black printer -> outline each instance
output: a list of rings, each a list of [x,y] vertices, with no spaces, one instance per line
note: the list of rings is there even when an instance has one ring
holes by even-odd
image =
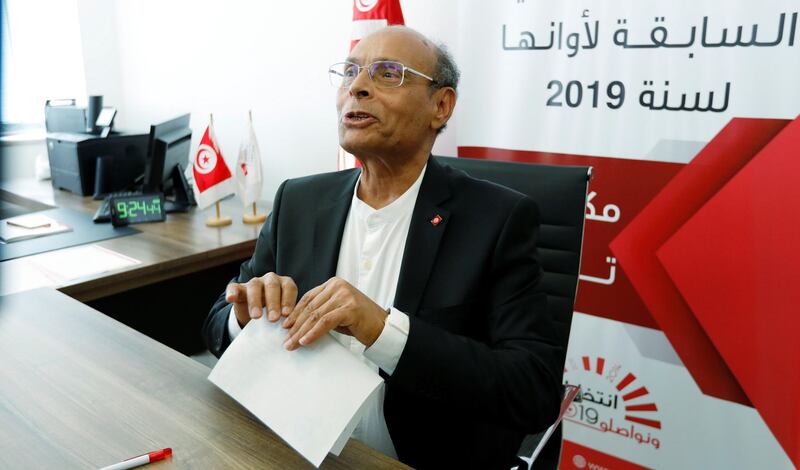
[[[148,152],[149,134],[139,134],[111,131],[116,109],[102,107],[102,96],[91,96],[88,109],[75,106],[75,100],[47,101],[45,108],[45,119],[47,131],[47,147],[52,183],[54,187],[82,195],[101,194],[123,190],[133,185],[134,181],[144,173],[146,156]]]
[[[133,184],[137,177],[144,173],[145,161],[147,155],[149,134],[112,133],[105,137],[82,133],[47,133],[47,147],[52,183],[54,187],[82,195],[102,194],[125,189]]]

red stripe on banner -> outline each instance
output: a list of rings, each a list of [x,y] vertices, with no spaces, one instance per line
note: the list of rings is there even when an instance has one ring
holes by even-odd
[[[658,411],[657,407],[655,403],[646,403],[648,404],[630,405],[625,406],[625,411]]]
[[[626,415],[625,418],[626,420],[634,422],[651,427],[658,429],[661,429],[661,422],[657,420],[648,419],[635,416]]]
[[[628,373],[617,385],[616,387],[618,391],[622,391],[625,388],[636,379],[635,375],[631,373]]]
[[[604,358],[598,357],[596,362],[597,366],[596,367],[596,371],[598,375],[602,375],[604,368],[605,361]]]
[[[590,360],[588,356],[583,356],[582,359],[584,370],[589,371],[591,370]]]
[[[627,394],[622,397],[624,401],[626,401],[650,394],[646,387],[643,386]]]
[[[647,470],[648,468],[606,453],[587,447],[565,439],[563,440],[562,451],[559,467],[562,470],[574,469],[581,470],[591,469],[596,470]]]

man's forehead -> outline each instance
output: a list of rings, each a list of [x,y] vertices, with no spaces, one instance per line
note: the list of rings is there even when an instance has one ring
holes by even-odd
[[[391,60],[398,61],[410,66],[423,67],[431,64],[435,59],[434,46],[422,35],[412,30],[402,29],[387,29],[371,34],[358,43],[349,56],[348,61],[361,64],[381,60]]]
[[[395,56],[380,56],[376,57],[369,57],[369,62],[384,61],[398,61],[402,62],[399,57]],[[365,62],[361,57],[352,55],[345,58],[346,62],[350,62],[355,63],[362,65],[362,62]]]

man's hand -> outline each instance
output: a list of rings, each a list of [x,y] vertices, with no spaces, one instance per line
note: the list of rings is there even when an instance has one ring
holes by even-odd
[[[233,304],[233,308],[239,325],[243,327],[252,319],[260,318],[263,307],[267,307],[267,317],[269,321],[275,322],[282,316],[288,316],[295,307],[297,296],[297,287],[294,281],[288,276],[280,276],[271,272],[259,278],[253,278],[245,284],[232,283],[227,286],[226,293],[226,301]]]
[[[302,346],[310,345],[328,331],[333,330],[353,336],[367,347],[371,346],[380,335],[384,326],[387,312],[349,283],[339,278],[334,277],[306,293],[284,322],[284,327],[290,329],[284,346],[290,351]]]

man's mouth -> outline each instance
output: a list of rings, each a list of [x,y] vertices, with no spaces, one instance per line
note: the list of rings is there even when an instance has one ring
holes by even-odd
[[[372,115],[366,112],[362,111],[351,111],[344,114],[343,120],[343,124],[350,126],[361,126],[377,122],[377,119]]]

